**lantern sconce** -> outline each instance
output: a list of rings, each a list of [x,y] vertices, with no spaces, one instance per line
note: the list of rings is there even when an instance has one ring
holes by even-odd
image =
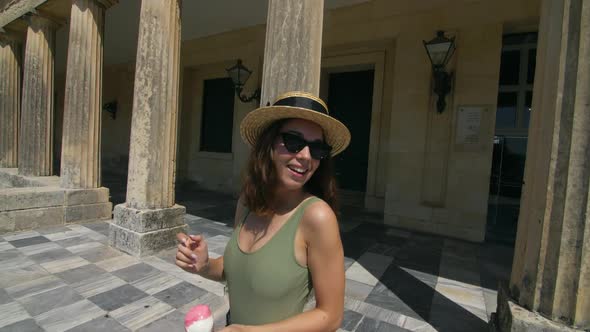
[[[228,75],[232,80],[236,93],[236,94],[240,100],[245,103],[250,102],[253,100],[260,102],[260,95],[261,91],[258,87],[250,97],[242,95],[242,91],[245,84],[250,76],[252,72],[246,67],[242,64],[242,60],[238,58],[237,64],[231,67],[226,69]]]
[[[441,113],[445,110],[446,104],[445,97],[451,92],[452,73],[448,73],[445,68],[446,65],[454,53],[456,48],[455,41],[455,37],[449,38],[445,37],[443,30],[438,30],[435,38],[427,42],[423,41],[424,46],[432,65],[434,84],[433,91],[438,97],[436,105],[437,112]]]

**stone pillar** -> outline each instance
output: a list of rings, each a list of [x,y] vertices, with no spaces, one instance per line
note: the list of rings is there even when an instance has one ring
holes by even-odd
[[[143,255],[175,245],[175,233],[187,230],[184,221],[185,208],[174,203],[174,186],[179,84],[180,18],[180,0],[142,0],[136,64],[127,192],[126,203],[116,206],[114,212],[114,222],[110,227],[110,243],[120,249],[134,255]]]
[[[544,0],[542,4],[533,105],[525,171],[525,180],[512,273],[509,288],[502,288],[498,300],[498,326],[501,331],[578,331],[590,329],[590,26],[590,2],[583,0],[568,0],[560,1]]]
[[[27,32],[24,65],[21,121],[20,125],[18,173],[22,175],[29,176],[52,176],[53,121],[54,91],[54,48],[56,24],[50,20],[36,15],[32,15],[27,18],[29,24]]]
[[[73,0],[71,10],[64,106],[63,135],[61,157],[61,171],[60,175],[61,187],[74,189],[87,188],[96,188],[100,186],[100,150],[103,54],[104,18],[106,9],[118,2],[114,0]]]
[[[20,110],[20,85],[21,72],[20,57],[20,42],[14,36],[4,33],[0,33],[0,168],[16,168],[18,157],[18,138]]]
[[[261,105],[272,104],[279,95],[285,92],[295,90],[308,92],[319,96],[324,2],[323,0],[269,0],[266,34],[261,99]]]
[[[117,0],[72,0],[65,89],[60,184],[65,190],[67,198],[64,202],[66,223],[83,221],[91,219],[110,219],[112,211],[108,188],[100,187],[100,150],[103,52],[104,22],[105,10],[117,3]],[[84,201],[68,199],[75,196],[84,197]]]

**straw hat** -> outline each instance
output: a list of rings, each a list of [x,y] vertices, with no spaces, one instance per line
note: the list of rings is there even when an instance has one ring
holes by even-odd
[[[261,133],[272,123],[280,119],[293,118],[298,118],[311,121],[321,126],[326,143],[332,146],[331,156],[334,156],[341,152],[349,145],[351,137],[349,130],[343,123],[329,115],[327,106],[321,99],[309,93],[296,91],[285,93],[279,96],[273,105],[259,108],[247,114],[241,123],[240,132],[243,140],[251,146],[253,146]]]

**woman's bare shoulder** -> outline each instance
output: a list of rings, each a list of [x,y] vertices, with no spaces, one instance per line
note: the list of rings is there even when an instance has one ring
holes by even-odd
[[[338,231],[337,217],[332,209],[325,201],[319,199],[313,202],[306,208],[301,221],[305,231],[316,232],[323,232]]]

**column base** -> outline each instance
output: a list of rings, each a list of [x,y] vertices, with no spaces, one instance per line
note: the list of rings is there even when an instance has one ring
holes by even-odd
[[[159,251],[173,247],[177,244],[176,238],[176,234],[180,232],[187,233],[188,227],[184,222],[184,218],[186,211],[185,207],[178,205],[169,208],[157,209],[149,209],[141,210],[128,207],[124,203],[115,206],[113,223],[109,227],[109,244],[114,247],[129,254],[136,256],[144,256],[152,254]]]
[[[66,189],[55,186],[45,186],[39,185],[30,187],[16,187],[0,188],[0,233],[13,232],[74,223],[80,223],[111,218],[112,204],[109,200],[109,188]],[[7,174],[0,171],[0,178]]]
[[[490,331],[493,332],[584,332],[584,330],[572,328],[561,323],[553,321],[543,316],[536,312],[530,311],[519,305],[509,296],[508,286],[505,282],[500,284],[498,292],[498,301],[497,312],[492,315],[490,322]]]

